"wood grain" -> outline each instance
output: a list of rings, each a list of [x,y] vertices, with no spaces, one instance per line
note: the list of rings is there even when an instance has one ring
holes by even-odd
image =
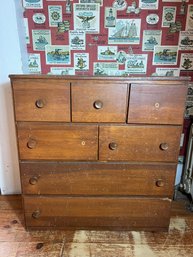
[[[26,223],[28,227],[36,227],[34,226],[42,227],[46,226],[55,227],[77,227],[81,228],[88,227],[110,227],[116,229],[116,227],[120,228],[131,229],[139,227],[142,228],[146,228],[150,226],[153,230],[160,227],[167,229],[169,222],[171,201],[168,198],[164,199],[139,198],[139,197],[134,198],[94,197],[42,197],[29,197],[25,196],[24,199]],[[40,214],[39,218],[32,218],[32,213],[38,210]]]
[[[159,124],[183,124],[183,119],[185,107],[185,102],[187,91],[187,86],[183,84],[179,85],[155,84],[132,84],[131,86],[129,106],[128,119],[128,123],[136,123]]]
[[[97,126],[79,125],[75,125],[55,124],[51,124],[24,123],[18,123],[18,137],[19,151],[20,159],[27,160],[27,159],[32,160],[36,159],[41,160],[45,159],[46,160],[97,160],[98,154],[98,131]],[[30,148],[28,147],[29,143],[30,141]],[[31,142],[33,143],[31,147]]]
[[[127,103],[128,99],[127,92],[127,84],[117,83],[112,82],[108,83],[104,81],[100,82],[87,81],[81,82],[80,81],[77,83],[72,83],[72,121],[75,122],[125,122],[126,120]],[[95,102],[99,100],[102,104],[102,107],[99,109],[95,108]]]
[[[47,79],[43,80],[37,79],[29,79],[25,80],[17,80],[12,81],[13,92],[15,112],[16,120],[19,121],[57,121],[70,122],[70,83],[54,79]],[[41,108],[36,107],[36,100],[42,100],[45,105]]]
[[[20,165],[22,186],[24,194],[35,194],[74,195],[133,195],[138,195],[167,197],[172,197],[173,191],[173,186],[176,170],[176,164],[143,164],[103,163],[68,163],[46,162],[42,163],[36,162],[22,162]],[[158,181],[162,181],[163,185],[159,186]],[[30,179],[32,183],[35,177],[35,184],[31,184]]]
[[[150,161],[154,162],[158,161],[169,162],[176,162],[178,157],[180,145],[181,126],[166,126],[130,125],[128,126],[100,126],[99,135],[99,160],[102,161],[108,160],[109,161]],[[168,149],[164,151],[159,148],[162,143],[167,143]],[[116,143],[117,145],[116,150],[111,150],[109,146],[110,143]]]
[[[154,77],[148,78],[107,77],[15,75],[11,75],[15,108],[15,116],[17,131],[22,188],[26,226],[27,229],[59,229],[68,228],[105,229],[112,230],[123,229],[132,230],[167,231],[169,225],[171,201],[173,194],[173,186],[180,142],[180,136],[182,129],[183,107],[188,79],[183,77],[179,78]],[[18,256],[27,256],[26,252],[18,251]],[[83,252],[82,256],[86,256]]]

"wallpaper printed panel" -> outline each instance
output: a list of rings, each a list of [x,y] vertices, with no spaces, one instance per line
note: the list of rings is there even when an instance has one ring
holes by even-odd
[[[26,42],[29,55],[29,73],[34,73],[68,75],[133,76],[151,76],[155,75],[162,76],[191,76],[193,81],[193,0],[93,0],[22,0],[24,11],[24,21],[26,29]]]

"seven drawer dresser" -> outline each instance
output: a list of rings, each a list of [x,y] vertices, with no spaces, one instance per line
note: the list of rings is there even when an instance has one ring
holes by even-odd
[[[171,204],[177,163],[179,151],[188,79],[183,77],[174,78],[162,77],[141,78],[117,77],[92,77],[37,75],[10,75],[12,85],[19,158],[26,229],[60,228],[65,229],[107,229],[159,231],[167,231],[169,226]]]

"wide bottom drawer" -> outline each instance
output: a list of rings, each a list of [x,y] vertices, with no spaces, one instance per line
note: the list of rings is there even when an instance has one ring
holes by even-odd
[[[160,230],[167,230],[169,225],[171,200],[168,198],[160,199],[153,198],[131,197],[132,198],[124,197],[61,197],[63,196],[53,197],[41,196],[39,197],[24,197],[24,202],[26,225],[28,229],[33,228],[49,228],[53,227],[58,228],[88,229],[86,228],[99,229],[103,228],[114,229],[137,230],[155,231]]]

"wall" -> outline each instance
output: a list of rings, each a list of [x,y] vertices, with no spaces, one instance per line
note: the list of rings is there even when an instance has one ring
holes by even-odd
[[[27,57],[26,48],[23,44],[23,48],[21,52],[19,37],[21,40],[24,33],[24,28],[22,22],[19,26],[20,28],[20,32],[18,31],[18,27],[17,23],[22,21],[22,8],[20,3],[16,0],[16,6],[14,0],[10,0],[6,1],[2,1],[0,11],[0,33],[1,37],[0,44],[0,112],[0,188],[2,194],[20,193],[20,185],[18,164],[17,157],[17,149],[15,139],[15,130],[13,118],[12,96],[10,83],[9,80],[8,75],[12,73],[12,74],[23,73],[22,64],[22,60],[25,67],[27,64]],[[23,37],[23,43],[24,41],[24,35]]]
[[[193,27],[191,19],[193,12],[193,6],[189,0],[183,4],[181,0],[136,0],[133,4],[133,0],[75,0],[71,1],[61,0],[23,0],[23,4],[25,9],[24,15],[27,29],[29,33],[27,37],[27,48],[30,55],[30,62],[29,71],[32,73],[44,73],[80,75],[114,75],[151,76],[151,74],[177,76],[181,75],[188,76],[192,76],[193,64]]]

